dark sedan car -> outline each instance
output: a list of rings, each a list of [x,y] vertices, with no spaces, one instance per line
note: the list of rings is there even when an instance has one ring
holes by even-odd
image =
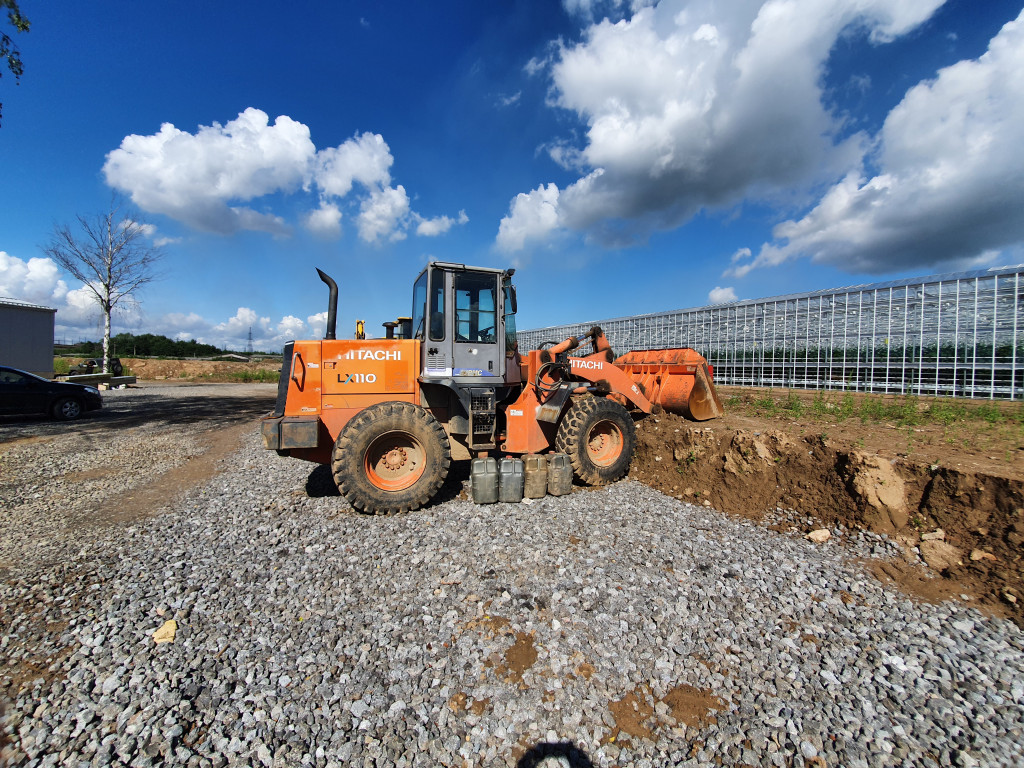
[[[93,387],[72,383],[51,381],[27,372],[0,365],[0,414],[50,414],[55,418],[65,420],[78,418],[84,412],[102,408],[102,400],[99,390]]]

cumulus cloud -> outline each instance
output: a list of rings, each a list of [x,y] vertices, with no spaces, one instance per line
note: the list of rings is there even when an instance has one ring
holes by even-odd
[[[128,135],[118,148],[108,154],[103,169],[108,184],[131,195],[132,201],[145,210],[170,216],[200,230],[226,234],[242,229],[255,229],[282,233],[282,223],[278,217],[260,213],[248,207],[228,205],[234,201],[249,201],[279,190],[289,191],[298,188],[306,178],[315,150],[306,126],[285,116],[278,117],[272,126],[265,112],[251,107],[224,125],[201,126],[195,134],[185,132],[166,122],[155,135]]]
[[[224,349],[244,350],[248,346],[250,329],[254,349],[262,351],[276,351],[281,349],[286,342],[299,338],[317,337],[302,319],[287,315],[276,322],[248,307],[239,307],[233,316],[220,322],[207,319],[195,313],[170,313],[160,317],[147,319],[146,324],[147,332],[164,335],[170,338],[182,340],[192,339]]]
[[[831,49],[844,31],[856,26],[877,44],[905,34],[929,18],[942,0],[763,0],[741,0],[727,4],[682,0],[666,0],[653,7],[641,7],[629,18],[615,22],[607,18],[588,27],[580,44],[561,47],[551,68],[553,106],[574,112],[586,126],[585,142],[574,154],[558,143],[560,157],[569,158],[584,170],[580,179],[560,190],[544,220],[556,228],[574,230],[608,246],[640,242],[655,231],[679,227],[703,208],[731,206],[745,199],[770,200],[834,180],[859,163],[870,138],[857,134],[840,140],[841,121],[824,104],[821,77]],[[540,234],[535,206],[525,204],[521,193],[499,226],[498,246],[521,249],[531,238],[518,236],[524,231]],[[566,4],[583,15],[598,16],[595,10],[624,4],[576,1]]]
[[[374,190],[362,203],[357,220],[357,226],[360,238],[369,243],[374,243],[384,238],[395,241],[406,238],[404,224],[410,212],[410,202],[403,186]]]
[[[1024,240],[1024,176],[1019,172],[1024,160],[1024,83],[1018,74],[1024,70],[1024,12],[994,36],[986,53],[976,60],[965,60],[940,71],[935,79],[915,85],[889,114],[880,133],[877,154],[874,175],[857,168],[829,189],[819,202],[805,217],[780,223],[773,231],[774,240],[764,245],[756,257],[730,270],[738,277],[757,267],[776,265],[802,255],[852,272],[882,273],[923,264],[965,268],[993,262],[1001,250]]]
[[[519,193],[510,205],[509,215],[501,220],[496,245],[502,252],[511,253],[522,250],[529,241],[542,241],[559,226],[558,202],[559,192],[557,185],[551,183],[546,186],[542,185],[529,193]]]
[[[319,237],[327,239],[335,239],[341,235],[341,224],[342,214],[337,205],[324,201],[319,208],[307,214],[304,220],[304,226],[311,232]]]
[[[717,286],[708,293],[708,300],[710,304],[717,304],[737,301],[737,296],[734,287],[719,287]]]
[[[319,206],[303,216],[302,224],[319,237],[340,237],[341,202],[351,197],[363,220],[358,232],[371,242],[402,239],[410,222],[407,195],[402,187],[392,187],[390,169],[395,161],[382,135],[364,132],[337,146],[316,150],[307,126],[287,116],[279,116],[271,123],[267,113],[250,107],[228,123],[200,127],[192,134],[166,123],[154,135],[127,135],[119,147],[108,154],[103,169],[108,185],[129,194],[135,204],[146,211],[166,215],[198,230],[226,235],[242,230],[265,231],[279,237],[291,234],[291,226],[270,208],[274,195],[304,192],[319,195]],[[400,200],[405,199],[405,212],[399,211]]]
[[[364,133],[363,135],[348,141],[335,148],[327,148],[317,153],[315,160],[314,179],[325,195],[343,197],[348,194],[355,181],[366,187],[383,186],[390,182],[390,168],[394,161],[388,146],[379,134]]]
[[[158,317],[144,317],[141,304],[129,298],[122,301],[115,310],[115,333],[145,327],[145,332],[164,335],[176,339],[194,339],[221,347],[240,350],[246,347],[251,327],[255,348],[268,351],[279,350],[285,342],[298,338],[320,338],[326,325],[326,311],[310,316],[305,320],[288,315],[275,322],[247,307],[238,308],[233,316],[220,322],[208,319],[194,312],[168,314]],[[0,296],[56,308],[55,333],[57,339],[99,338],[102,333],[102,316],[93,293],[85,286],[69,290],[62,279],[57,264],[48,258],[32,258],[25,261],[0,250]]]
[[[463,225],[467,223],[469,219],[465,211],[460,211],[458,217],[454,219],[447,216],[441,216],[430,219],[419,218],[416,231],[419,236],[437,236],[446,232],[452,228],[455,224]]]
[[[99,333],[102,329],[102,315],[92,290],[85,286],[69,290],[59,271],[57,264],[50,258],[34,257],[25,261],[0,250],[0,296],[56,309],[55,332],[58,338]],[[113,312],[118,321],[127,325],[137,322],[141,315],[141,309],[138,303],[130,298],[123,298]]]
[[[40,304],[55,308],[62,304],[68,292],[67,284],[59,277],[59,270],[55,262],[48,258],[33,257],[26,261],[10,255],[4,251],[0,251],[0,296],[36,304]]]

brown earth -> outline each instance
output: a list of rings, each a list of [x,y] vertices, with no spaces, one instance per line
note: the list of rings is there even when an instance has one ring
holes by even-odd
[[[796,511],[779,528],[806,531],[840,526],[886,534],[905,547],[906,562],[870,562],[874,574],[925,600],[957,599],[963,593],[992,612],[1024,624],[1024,421],[1020,402],[986,407],[984,419],[973,417],[968,403],[964,418],[953,424],[925,423],[914,426],[865,422],[858,418],[830,421],[828,412],[792,417],[792,411],[763,407],[765,392],[722,387],[720,391],[728,412],[723,418],[697,425],[667,412],[645,418],[637,424],[637,450],[629,476],[679,499],[711,506],[726,513],[757,519],[781,509]],[[929,567],[919,568],[915,546]],[[814,393],[799,393],[791,396],[811,399]],[[915,403],[926,410],[930,403]]]

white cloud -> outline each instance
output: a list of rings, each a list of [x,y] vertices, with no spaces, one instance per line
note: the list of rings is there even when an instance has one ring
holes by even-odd
[[[963,268],[992,263],[1002,250],[1024,240],[1024,174],[1024,80],[1024,12],[992,39],[988,51],[977,60],[965,60],[940,71],[936,79],[915,85],[889,114],[879,135],[877,156],[865,158],[865,164],[876,163],[877,171],[873,176],[860,169],[852,171],[828,190],[817,205],[802,218],[781,223],[773,230],[774,241],[763,246],[755,259],[732,271],[739,277],[757,267],[772,266],[802,255],[853,272],[881,273],[921,265]]]
[[[309,338],[322,338],[326,330],[327,319],[328,315],[327,311],[323,311],[307,317],[306,322],[310,330]]]
[[[161,331],[170,337],[180,337],[191,338],[198,334],[208,331],[212,324],[197,313],[192,312],[187,314],[181,313],[170,313],[161,318],[160,323],[167,331]]]
[[[546,186],[542,185],[529,193],[519,193],[511,203],[509,215],[501,220],[496,245],[502,252],[511,253],[523,250],[527,243],[546,239],[559,225],[558,212],[559,189],[553,183]]]
[[[341,236],[342,229],[341,224],[342,214],[337,205],[324,201],[319,208],[309,213],[304,220],[304,226],[315,235],[327,239],[335,239]]]
[[[59,270],[55,262],[48,258],[32,257],[27,262],[10,255],[4,251],[0,251],[0,296],[56,308],[62,304],[68,292],[67,284],[59,278]]]
[[[357,220],[357,225],[360,238],[369,243],[375,243],[384,238],[394,241],[405,238],[404,223],[410,212],[409,200],[404,188],[400,184],[398,187],[375,190],[363,201]]]
[[[708,300],[710,304],[717,304],[737,301],[737,296],[734,287],[719,287],[717,286],[708,293]]]
[[[102,332],[102,315],[93,292],[85,285],[69,290],[61,276],[58,266],[51,258],[35,257],[25,261],[0,250],[0,296],[56,308],[55,331],[57,338],[79,338],[88,334],[97,339]],[[122,299],[114,309],[115,323],[129,326],[137,322],[141,316],[141,306],[130,297]]]
[[[321,150],[315,158],[314,179],[324,194],[337,197],[343,197],[349,193],[355,181],[366,187],[384,186],[390,183],[390,175],[389,170],[394,161],[389,148],[381,135],[368,133],[347,141],[338,147]]]
[[[103,169],[108,185],[130,194],[133,201],[144,210],[169,216],[195,229],[226,235],[242,230],[264,231],[277,236],[291,235],[291,226],[271,209],[274,195],[317,192],[321,206],[303,217],[303,225],[320,237],[338,237],[341,233],[341,201],[351,196],[362,211],[360,233],[373,240],[405,238],[405,229],[410,223],[408,199],[402,187],[391,186],[390,168],[395,161],[382,135],[365,132],[335,146],[317,151],[307,126],[287,116],[277,116],[272,125],[266,112],[251,107],[223,125],[200,126],[193,135],[166,122],[156,134],[126,136],[119,147],[108,154]],[[404,197],[404,213],[400,211],[400,197]]]
[[[562,48],[551,68],[553,105],[576,113],[586,126],[586,139],[577,156],[585,174],[557,195],[557,225],[611,246],[641,241],[654,231],[678,227],[703,208],[731,206],[745,199],[769,200],[829,182],[857,165],[867,138],[859,135],[839,141],[840,120],[824,107],[821,76],[830,51],[843,32],[856,24],[877,43],[904,34],[927,19],[944,0],[910,0],[897,4],[887,0],[739,0],[728,4],[680,0],[665,0],[654,7],[642,7],[630,19],[614,22],[606,19],[587,28],[582,43]],[[518,232],[525,228],[515,221],[515,207],[499,228],[499,245],[523,245],[528,238],[502,237],[502,231]],[[624,4],[577,1],[566,5],[586,16]],[[577,159],[562,148],[559,156]]]
[[[281,190],[288,191],[298,188],[308,176],[308,168],[316,152],[307,127],[286,116],[279,116],[271,126],[266,113],[250,107],[226,125],[201,126],[195,134],[189,134],[166,122],[155,135],[148,136],[130,135],[123,140],[119,148],[109,153],[103,168],[108,184],[131,195],[133,201],[145,210],[168,215],[200,230],[226,234],[242,229],[253,229],[283,233],[280,219],[245,207],[228,205],[233,201],[248,201]]]
[[[620,17],[628,11],[636,11],[644,7],[654,5],[657,0],[563,0],[563,6],[570,15],[577,15],[589,20],[603,16]]]
[[[458,216],[455,220],[447,216],[441,216],[430,219],[419,218],[419,222],[416,229],[417,235],[430,237],[439,235],[447,232],[450,228],[456,224],[463,225],[467,223],[469,219],[465,211],[460,211]]]

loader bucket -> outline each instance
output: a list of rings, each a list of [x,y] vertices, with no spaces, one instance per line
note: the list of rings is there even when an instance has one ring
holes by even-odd
[[[693,349],[687,348],[633,351],[616,359],[614,364],[628,374],[640,388],[651,403],[663,407],[667,412],[675,413],[696,421],[704,421],[724,415],[724,409],[713,384],[711,373],[705,359]]]

